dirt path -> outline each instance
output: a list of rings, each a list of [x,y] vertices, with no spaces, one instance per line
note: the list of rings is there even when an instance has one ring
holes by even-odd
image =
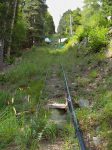
[[[50,141],[45,141],[43,144],[43,141],[40,145],[40,150],[65,150],[63,149],[64,147],[63,148],[64,143],[62,139],[58,139],[53,143],[48,142]]]
[[[66,105],[66,98],[64,87],[64,83],[60,76],[60,67],[57,65],[53,65],[49,73],[49,75],[46,82],[45,92],[44,90],[45,99],[47,99],[47,106],[49,110],[50,108],[50,113],[51,113],[49,121],[55,123],[59,129],[59,130],[63,128],[64,125],[66,125],[67,116]],[[42,141],[40,144],[40,149],[38,150],[64,150],[64,146],[63,148],[64,142],[62,138],[61,140],[58,136],[54,142],[48,141]],[[63,107],[63,108],[60,107],[64,106]]]

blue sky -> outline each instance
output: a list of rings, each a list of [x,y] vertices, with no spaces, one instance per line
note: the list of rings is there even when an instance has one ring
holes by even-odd
[[[50,14],[54,17],[53,18],[56,28],[56,30],[59,23],[60,18],[63,14],[63,13],[69,9],[73,10],[77,8],[77,7],[82,8],[83,6],[83,0],[47,0],[47,6],[48,4]]]

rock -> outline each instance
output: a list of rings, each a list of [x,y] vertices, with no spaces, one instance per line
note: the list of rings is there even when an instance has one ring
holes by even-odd
[[[101,142],[100,138],[97,136],[98,137],[93,137],[93,142],[95,146],[98,146]]]
[[[89,105],[89,101],[85,99],[81,98],[79,101],[79,106],[82,107],[87,107],[88,109]]]
[[[100,128],[98,125],[96,128],[96,132],[99,132]]]

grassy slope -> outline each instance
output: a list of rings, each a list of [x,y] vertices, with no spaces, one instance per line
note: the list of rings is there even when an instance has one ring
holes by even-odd
[[[18,144],[22,150],[26,147],[30,149],[32,145],[37,147],[37,143],[38,139],[35,143],[35,139],[41,138],[39,134],[43,129],[46,123],[47,119],[47,112],[43,109],[45,108],[39,109],[43,106],[43,101],[40,101],[41,97],[41,92],[44,87],[44,83],[46,75],[47,70],[50,66],[51,62],[52,64],[53,57],[48,53],[49,49],[45,47],[41,48],[37,48],[39,49],[34,48],[30,51],[24,54],[20,63],[7,71],[5,74],[1,74],[0,79],[1,79],[0,90],[0,149],[3,149],[3,147],[7,147],[10,142],[15,143],[16,147]],[[20,113],[22,114],[16,118],[15,111],[15,109],[17,114]],[[25,111],[29,111],[29,115],[25,115],[24,113]],[[36,116],[31,114],[36,111]]]
[[[90,142],[89,148],[90,147],[94,149],[99,149],[103,150],[108,149],[110,150],[112,147],[112,140],[111,142],[112,136],[112,85],[112,75],[111,77],[112,69],[112,59],[110,58],[107,59],[103,53],[92,54],[84,55],[83,48],[83,46],[78,53],[75,48],[71,49],[68,53],[64,54],[66,58],[62,57],[63,65],[64,63],[65,67],[68,75],[68,77],[74,85],[75,92],[74,97],[74,101],[78,101],[77,102],[81,99],[88,100],[90,104],[90,108],[83,108],[77,109],[77,114],[79,118],[80,122],[82,128],[86,138],[88,137],[88,138]],[[98,144],[95,145],[93,141],[93,137],[97,137]]]
[[[38,48],[24,54],[23,58],[20,64],[17,65],[3,75],[1,75],[0,107],[0,144],[2,148],[13,142],[17,146],[21,146],[21,150],[26,148],[31,149],[36,149],[38,145],[37,141],[41,138],[43,130],[47,122],[47,118],[49,115],[43,107],[43,102],[40,98],[40,93],[44,86],[44,81],[47,69],[49,68],[53,62],[58,63],[58,59],[59,53],[62,57],[61,58],[67,73],[71,85],[73,82],[74,88],[74,101],[77,101],[81,98],[89,100],[90,106],[89,108],[83,108],[77,109],[77,114],[79,118],[81,126],[83,130],[85,137],[89,136],[88,137],[91,142],[90,146],[96,148],[92,141],[93,141],[93,137],[100,137],[101,142],[97,145],[97,149],[106,149],[106,146],[110,150],[112,146],[111,140],[112,130],[111,122],[112,114],[112,95],[111,86],[112,82],[111,71],[111,59],[106,59],[104,54],[98,54],[94,55],[92,54],[85,56],[82,49],[77,55],[76,47],[66,52],[65,51],[59,52],[54,54],[48,53],[49,49],[43,48]],[[18,117],[16,117],[13,110],[15,107],[17,113],[22,112],[29,110],[31,112],[30,115],[25,115],[23,114]],[[54,136],[54,133],[47,131],[46,132],[50,134],[51,138]],[[32,114],[36,109],[37,111],[36,115],[32,115]],[[51,127],[51,130],[56,130]],[[41,106],[42,110],[39,109]],[[37,110],[37,106],[39,106]],[[65,143],[66,145],[69,143]]]

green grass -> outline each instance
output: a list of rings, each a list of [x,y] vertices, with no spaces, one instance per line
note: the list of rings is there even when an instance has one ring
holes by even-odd
[[[0,116],[0,148],[2,148],[11,142],[15,137],[18,133],[19,130],[17,129],[19,129],[18,122],[15,115],[14,114],[11,109],[10,107],[9,109],[5,109],[3,113],[2,112],[2,116]]]
[[[97,70],[92,70],[89,74],[90,78],[94,78],[93,79],[97,77],[98,75],[98,74]]]
[[[92,137],[100,134],[103,140],[107,144],[106,148],[110,150],[111,146],[111,138],[112,128],[111,124],[112,116],[112,94],[111,89],[112,79],[111,74],[108,70],[106,75],[102,70],[108,69],[109,66],[104,54],[99,53],[95,54],[91,54],[87,55],[83,54],[83,47],[80,51],[77,56],[77,51],[76,47],[68,50],[64,49],[56,50],[49,48],[44,47],[40,48],[34,48],[30,51],[24,53],[22,57],[22,61],[17,65],[8,70],[6,73],[0,76],[0,84],[4,85],[4,89],[0,93],[0,134],[0,142],[2,150],[5,147],[10,146],[10,143],[14,143],[22,149],[28,149],[35,150],[39,146],[39,142],[44,138],[50,140],[50,141],[55,140],[57,136],[62,136],[65,142],[64,149],[71,150],[75,142],[77,146],[77,139],[74,140],[74,133],[73,128],[68,122],[66,127],[64,127],[62,131],[58,131],[56,125],[49,122],[49,118],[50,114],[44,107],[46,100],[43,100],[42,97],[46,98],[46,95],[41,95],[42,91],[45,86],[45,79],[47,70],[51,68],[52,65],[60,66],[60,60],[63,64],[69,81],[70,81],[69,85],[70,87],[73,82],[75,95],[74,96],[74,102],[76,99],[77,103],[79,99],[82,98],[89,100],[91,104],[91,108],[79,108],[76,110],[79,121],[82,129],[85,134],[89,133]],[[32,114],[24,114],[23,112],[29,110],[36,110],[36,113]],[[12,108],[16,108],[17,113],[22,113],[21,116],[16,117]],[[63,79],[62,73],[58,70],[57,74],[59,78]],[[60,99],[60,102],[63,102],[63,99]],[[95,131],[98,126],[99,130]],[[50,71],[49,76],[52,74]],[[100,80],[97,78],[100,77]],[[14,100],[14,102],[11,101]]]
[[[42,48],[32,48],[32,50],[23,54],[21,62],[17,65],[6,71],[5,74],[1,75],[0,79],[0,83],[5,85],[4,86],[4,90],[0,92],[0,106],[2,118],[1,116],[0,121],[0,144],[2,149],[5,147],[10,146],[10,143],[14,143],[22,149],[30,148],[32,149],[37,145],[36,142],[38,143],[38,133],[42,131],[46,124],[48,114],[46,110],[44,110],[43,105],[43,101],[40,101],[41,93],[43,88],[44,88],[47,69],[49,69],[51,65],[53,60],[54,55],[53,57],[49,52],[49,48],[44,47]],[[28,115],[21,112],[28,111],[36,111],[35,117],[32,117],[32,113]],[[17,113],[21,113],[21,115],[17,117],[15,115],[13,108],[15,108]],[[39,104],[40,108],[38,110],[37,107]],[[9,110],[6,108],[10,107],[10,109]],[[4,112],[4,109],[6,109],[6,112]],[[36,138],[37,140],[35,141]]]
[[[10,94],[9,93],[4,91],[0,91],[0,109],[2,109],[6,106],[8,105],[8,100],[10,96]]]
[[[76,83],[73,85],[77,86],[75,88],[75,101],[78,101],[78,99],[82,98],[86,99],[90,101],[91,107],[89,108],[83,108],[77,109],[77,114],[80,121],[81,127],[84,133],[89,133],[91,136],[91,138],[95,136],[101,136],[101,139],[105,145],[101,148],[110,150],[112,144],[111,140],[112,136],[111,137],[112,129],[111,123],[112,117],[112,109],[111,111],[112,105],[112,91],[111,93],[112,85],[111,68],[109,69],[108,70],[109,66],[108,64],[110,60],[107,60],[106,57],[105,53],[101,52],[100,53],[92,54],[91,53],[85,56],[84,51],[83,53],[83,48],[81,48],[77,58],[77,55],[76,48],[73,49],[73,48],[68,51],[59,50],[63,52],[61,52],[61,61],[63,62],[65,70],[66,70],[68,78],[68,80],[72,80],[72,83]],[[99,147],[103,146],[100,143]],[[107,69],[106,74],[105,73],[105,69],[106,71]],[[56,52],[59,53],[59,51]],[[98,127],[98,132],[97,130]]]

